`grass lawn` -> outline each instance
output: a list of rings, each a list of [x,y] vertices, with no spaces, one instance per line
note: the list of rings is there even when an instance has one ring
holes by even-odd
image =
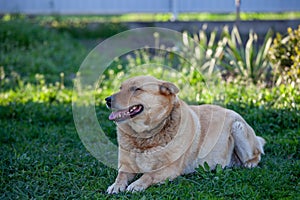
[[[158,186],[153,186],[141,193],[123,193],[116,195],[107,195],[105,191],[109,185],[113,183],[117,174],[116,170],[107,167],[95,159],[86,149],[79,138],[74,124],[72,112],[72,81],[81,63],[88,52],[78,40],[63,32],[58,32],[52,29],[22,21],[10,21],[5,23],[0,21],[0,161],[0,199],[297,199],[300,195],[300,135],[299,88],[292,89],[288,86],[283,86],[279,88],[259,88],[255,86],[228,85],[227,96],[229,100],[224,102],[224,106],[239,112],[254,129],[256,133],[266,139],[265,153],[259,166],[255,169],[233,168],[221,170],[208,171],[201,167],[193,174],[182,176]],[[115,125],[107,120],[109,112],[104,105],[104,96],[100,94],[97,100],[96,112],[99,120],[105,131],[113,137],[115,133]],[[291,99],[297,99],[292,104]]]
[[[171,13],[160,14],[162,13],[153,14],[145,13],[140,13],[138,14],[109,15],[85,16],[37,16],[38,20],[40,20],[45,23],[48,22],[52,22],[57,20],[59,22],[64,22],[68,21],[76,24],[84,22],[119,22],[142,21],[169,21],[172,17]],[[236,20],[236,13],[179,13],[177,20],[182,21],[191,21],[195,20],[204,21],[232,21]],[[243,12],[240,14],[241,20],[283,20],[300,19],[300,12],[293,12],[271,13],[247,13]]]

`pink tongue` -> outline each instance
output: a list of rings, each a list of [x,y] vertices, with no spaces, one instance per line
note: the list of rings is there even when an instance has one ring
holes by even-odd
[[[109,120],[113,120],[120,119],[119,115],[126,116],[123,114],[121,114],[127,111],[125,110],[119,110],[121,111],[116,111],[111,113],[109,116]]]
[[[109,120],[115,120],[117,117],[119,113],[120,112],[112,112],[109,116]]]

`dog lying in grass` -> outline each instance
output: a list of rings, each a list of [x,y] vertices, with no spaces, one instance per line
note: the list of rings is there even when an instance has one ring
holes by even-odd
[[[212,105],[189,106],[183,101],[178,98],[177,94],[179,90],[173,83],[162,81],[150,76],[140,76],[129,79],[121,85],[120,91],[105,99],[107,106],[114,111],[110,114],[109,119],[115,121],[117,125],[117,133],[119,146],[118,175],[115,181],[106,191],[111,194],[126,191],[140,191],[144,190],[153,184],[164,182],[167,178],[171,180],[183,174],[191,173],[198,167],[206,162],[212,170],[219,164],[223,167],[242,166],[249,168],[256,167],[261,159],[261,154],[265,154],[263,148],[265,141],[262,137],[256,136],[253,130],[240,115],[233,111],[218,106]],[[138,179],[129,185],[134,178],[136,174],[144,174]]]

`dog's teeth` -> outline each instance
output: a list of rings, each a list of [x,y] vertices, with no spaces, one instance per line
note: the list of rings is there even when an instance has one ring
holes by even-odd
[[[130,110],[129,112],[133,112],[136,108],[136,106],[133,106]]]

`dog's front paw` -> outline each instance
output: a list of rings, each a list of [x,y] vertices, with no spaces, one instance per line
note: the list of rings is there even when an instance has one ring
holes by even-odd
[[[139,192],[145,190],[148,186],[145,184],[139,182],[141,181],[137,181],[135,182],[134,182],[128,186],[126,190],[129,192]]]
[[[116,183],[112,184],[112,185],[108,187],[107,192],[109,194],[117,194],[117,193],[125,191],[127,185],[123,184],[119,184]]]

